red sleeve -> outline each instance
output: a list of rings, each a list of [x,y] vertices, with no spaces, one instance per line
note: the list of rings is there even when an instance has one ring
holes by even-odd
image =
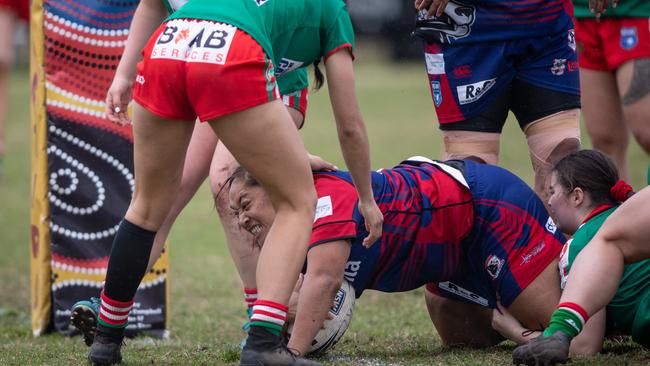
[[[318,200],[312,233],[309,244],[310,248],[323,243],[339,240],[352,239],[356,237],[356,229],[357,223],[353,220],[353,215],[358,199],[357,193],[353,185],[345,180],[335,176],[327,174],[315,174],[314,179]]]

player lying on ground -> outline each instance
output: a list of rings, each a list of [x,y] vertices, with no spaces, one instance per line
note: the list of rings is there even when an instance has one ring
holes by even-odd
[[[538,197],[523,181],[502,168],[468,161],[451,161],[440,163],[420,159],[407,161],[391,169],[372,173],[374,196],[384,215],[383,235],[371,248],[365,249],[361,243],[367,232],[357,206],[357,196],[348,173],[339,171],[313,173],[318,200],[307,259],[308,265],[299,298],[295,322],[288,346],[304,354],[325,319],[332,301],[344,278],[351,282],[358,298],[367,288],[387,292],[408,291],[427,284],[426,301],[433,323],[445,344],[493,345],[504,339],[491,328],[492,311],[498,298],[520,322],[531,328],[547,324],[560,294],[557,258],[564,242],[563,236],[556,228]],[[275,214],[268,197],[252,176],[239,168],[232,178],[229,194],[231,206],[238,216],[241,227],[254,235],[258,243],[264,242]]]
[[[592,152],[583,152],[570,156],[558,164],[553,175],[553,194],[549,202],[556,213],[561,228],[569,232],[575,230],[575,235],[564,254],[561,269],[571,270],[559,305],[553,314],[549,327],[538,337],[513,351],[513,360],[515,364],[542,365],[567,362],[571,342],[571,351],[580,350],[590,354],[599,352],[606,329],[631,334],[634,341],[646,347],[650,347],[650,261],[642,259],[650,258],[650,217],[648,211],[650,200],[650,188],[646,188],[633,196],[618,208],[618,202],[625,198],[626,192],[616,180],[618,176],[614,166],[609,160],[603,161],[602,155]]]
[[[552,173],[551,180],[549,205],[556,218],[559,228],[564,232],[573,236],[565,245],[560,257],[561,288],[565,285],[571,267],[576,257],[585,247],[605,221],[632,192],[631,187],[619,179],[616,167],[609,157],[595,150],[583,150],[565,157],[556,164]],[[646,347],[650,346],[650,260],[645,260],[637,263],[626,265],[622,279],[615,296],[605,309],[600,310],[586,322],[583,331],[571,343],[571,355],[595,355],[601,351],[605,333],[631,335],[634,341]],[[503,309],[502,313],[495,312],[494,323],[503,335],[521,344],[541,334],[537,332],[528,332]],[[522,337],[523,332],[529,336]]]

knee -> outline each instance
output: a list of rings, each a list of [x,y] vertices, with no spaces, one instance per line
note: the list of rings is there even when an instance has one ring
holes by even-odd
[[[538,174],[544,174],[549,171],[555,163],[568,154],[578,151],[581,147],[580,136],[579,119],[580,115],[579,110],[572,110],[568,111],[564,111],[537,121],[530,123],[524,130],[527,140],[534,170]]]

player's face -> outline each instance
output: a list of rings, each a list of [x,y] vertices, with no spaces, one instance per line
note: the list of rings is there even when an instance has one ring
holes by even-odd
[[[577,229],[580,224],[576,214],[576,208],[570,203],[570,195],[558,181],[557,173],[553,171],[550,182],[548,205],[552,214],[556,220],[557,225],[564,234],[573,234]]]
[[[272,224],[275,216],[275,212],[271,203],[267,195],[261,186],[246,186],[241,178],[232,183],[229,193],[229,203],[231,208],[236,216],[240,227],[253,235],[257,243],[263,244],[268,231]]]

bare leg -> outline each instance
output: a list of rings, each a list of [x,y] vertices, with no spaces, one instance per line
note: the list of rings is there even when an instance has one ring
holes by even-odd
[[[125,217],[130,222],[148,230],[157,231],[165,220],[171,208],[175,196],[180,186],[185,157],[194,126],[191,122],[167,121],[149,112],[138,104],[134,102],[134,122],[133,126],[134,140],[135,187],[133,196]]]
[[[254,243],[252,236],[248,233],[240,229],[236,219],[235,219],[229,206],[227,193],[223,187],[229,177],[239,164],[225,146],[220,142],[215,150],[210,169],[210,181],[216,209],[223,227],[228,247],[232,258],[238,272],[244,288],[252,289],[257,287],[256,280],[256,268],[259,255],[260,249],[262,243]],[[303,122],[303,115],[295,109],[289,107],[287,109],[297,127],[301,126]]]
[[[538,275],[534,281],[525,288],[508,308],[512,315],[520,321],[525,328],[529,329],[538,330],[547,326],[552,313],[556,306],[560,297],[561,292],[560,287],[560,280],[557,261],[553,261],[544,271]]]
[[[629,126],[636,140],[646,153],[650,154],[650,128],[648,128],[650,121],[650,58],[645,58],[628,62],[619,67],[616,77],[618,82],[618,86],[621,93],[621,99],[626,124]]]
[[[603,152],[611,157],[618,169],[620,175],[624,180],[629,178],[626,158],[626,154],[629,142],[629,132],[623,121],[623,115],[616,78],[612,73],[585,69],[580,69],[581,93],[581,100],[586,128],[594,148]]]
[[[200,186],[208,175],[211,160],[218,140],[208,123],[196,122],[194,129],[188,148],[183,170],[180,186],[174,197],[176,197],[167,216],[156,234],[147,270],[151,269],[161,254],[172,226],[178,216],[183,209],[192,198]]]
[[[259,298],[283,304],[287,304],[302,265],[305,259],[308,239],[311,233],[316,197],[306,152],[299,135],[286,110],[278,100],[260,106],[209,121],[216,133],[236,158],[238,162],[254,176],[266,190],[276,211],[276,218],[267,236],[259,258],[256,278]]]
[[[444,345],[448,346],[455,345],[466,345],[476,347],[488,347],[499,343],[505,339],[497,332],[493,330],[491,325],[492,311],[491,309],[480,306],[449,299],[438,296],[425,289],[425,302],[431,319]]]
[[[216,208],[218,214],[226,236],[226,241],[232,258],[243,284],[244,288],[256,288],[256,268],[261,246],[262,243],[255,243],[252,236],[247,232],[240,229],[236,220],[233,215],[229,205],[227,187],[223,188],[228,178],[236,168],[238,164],[232,155],[223,144],[219,143],[215,152],[210,171],[210,180]]]

